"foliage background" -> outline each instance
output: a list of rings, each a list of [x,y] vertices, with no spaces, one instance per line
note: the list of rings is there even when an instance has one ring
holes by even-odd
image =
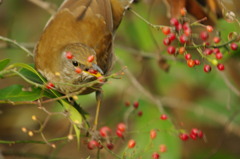
[[[101,109],[99,126],[107,125],[114,129],[117,123],[124,121],[125,116],[129,117],[128,123],[129,133],[123,141],[119,139],[114,142],[115,147],[113,151],[119,154],[126,148],[128,139],[133,138],[138,142],[135,150],[126,150],[127,153],[149,158],[154,151],[158,151],[158,144],[167,144],[168,151],[160,156],[164,159],[192,158],[196,159],[209,158],[235,159],[240,157],[240,137],[239,94],[234,93],[227,85],[224,78],[232,82],[236,89],[240,90],[240,72],[239,51],[230,53],[225,61],[226,69],[224,76],[215,69],[209,74],[204,73],[201,68],[188,68],[186,64],[175,58],[168,56],[162,43],[163,35],[160,31],[149,29],[148,25],[128,11],[117,33],[115,44],[116,56],[135,78],[129,78],[128,72],[122,79],[112,79],[104,87],[104,103]],[[21,0],[5,0],[0,7],[0,35],[32,46],[38,39],[46,22],[50,16],[47,12],[27,1]],[[0,140],[18,141],[31,140],[38,141],[43,139],[37,134],[31,137],[22,132],[20,128],[38,129],[39,124],[31,120],[31,116],[36,115],[42,122],[46,117],[46,113],[38,109],[36,105],[18,105],[0,104]],[[78,151],[76,141],[65,141],[57,142],[55,150],[46,144],[23,143],[19,144],[0,144],[0,153],[9,158],[16,158],[22,156],[36,158],[65,158],[86,158],[90,155],[93,159],[97,152],[87,150],[84,137]],[[53,116],[44,131],[44,133],[48,139],[67,136],[69,131],[69,122],[61,116]],[[11,63],[20,62],[33,63],[32,57],[28,57],[24,52],[1,41],[0,59],[11,58]],[[162,24],[169,25],[165,5],[161,2],[157,2],[152,8],[149,21],[155,24]],[[206,135],[206,140],[182,142],[179,138],[175,128],[188,131],[195,127],[201,129]],[[79,103],[91,114],[90,121],[95,114],[95,95],[79,96]],[[239,32],[239,26],[234,23],[229,23],[221,19],[216,22],[216,27],[226,38],[228,33],[234,30]],[[21,84],[27,87],[27,83],[18,77],[0,79],[0,89],[16,84]],[[150,5],[141,1],[132,8],[144,17],[148,18]],[[159,67],[157,57],[159,52],[167,58],[170,65],[170,72],[165,72]],[[171,120],[167,121],[159,120],[160,113],[155,101],[161,101]],[[150,141],[149,136],[149,131],[154,128],[159,129],[158,137],[146,152],[140,153],[146,148]],[[139,108],[143,113],[142,117],[137,116],[137,111],[124,106],[125,101],[139,101]],[[239,17],[239,10],[236,1],[227,1],[225,6],[231,10]],[[50,111],[61,111],[62,107],[54,103],[43,105]],[[111,153],[103,150],[102,158],[114,158]],[[123,66],[116,62],[113,72],[119,71]],[[145,90],[141,91],[132,80],[137,80]],[[154,100],[145,95],[148,91],[154,96]],[[142,53],[152,56],[149,58],[143,58]],[[48,0],[58,5],[60,1]],[[156,39],[157,48],[152,36]]]

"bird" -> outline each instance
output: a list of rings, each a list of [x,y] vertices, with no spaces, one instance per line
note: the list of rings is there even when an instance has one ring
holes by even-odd
[[[129,7],[133,0],[65,0],[60,6],[55,15],[53,15],[47,23],[34,50],[34,60],[36,69],[50,82],[53,84],[55,89],[61,93],[67,95],[70,93],[78,92],[79,95],[93,93],[91,92],[96,92],[97,106],[94,124],[96,128],[98,120],[98,116],[102,95],[101,90],[102,82],[96,84],[90,87],[82,87],[82,85],[95,80],[99,77],[109,75],[114,62],[113,43],[115,34],[125,12]]]

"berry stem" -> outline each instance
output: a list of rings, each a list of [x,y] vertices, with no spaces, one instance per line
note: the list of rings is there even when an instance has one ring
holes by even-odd
[[[209,46],[205,45],[201,45],[203,44],[198,45],[194,44],[193,46],[186,46],[186,49],[194,49],[202,47],[211,48],[218,48],[225,47],[229,44],[235,41],[240,38],[240,35],[238,35],[238,36],[222,44],[216,45],[207,45]]]
[[[173,28],[173,27],[162,25],[156,25],[151,23],[136,12],[134,10],[130,9],[128,10],[130,11],[140,19],[145,22],[145,23],[149,25],[153,28],[157,30],[159,30],[165,27]]]

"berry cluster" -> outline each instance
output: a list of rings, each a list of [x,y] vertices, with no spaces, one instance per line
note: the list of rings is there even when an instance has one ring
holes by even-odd
[[[207,73],[212,70],[212,65],[216,66],[218,70],[222,71],[225,69],[224,64],[220,63],[223,57],[223,53],[222,52],[224,49],[228,51],[230,49],[234,51],[238,49],[238,45],[234,41],[237,39],[231,39],[229,42],[221,43],[221,37],[218,35],[214,35],[214,28],[209,25],[206,26],[202,24],[196,22],[194,23],[190,23],[186,16],[186,10],[182,8],[181,13],[182,17],[178,18],[171,18],[170,21],[171,26],[162,27],[162,32],[167,36],[163,39],[163,43],[167,48],[167,52],[171,55],[182,55],[185,57],[186,63],[191,68],[199,65],[204,64],[203,69]],[[203,27],[203,31],[199,33],[193,33],[193,26],[199,26]],[[195,53],[194,51],[195,50],[199,53]],[[214,38],[209,38],[212,37]]]
[[[157,136],[157,131],[153,129],[153,130],[150,131],[150,136],[151,140],[154,140]],[[163,153],[167,151],[167,148],[165,144],[161,144],[160,146],[159,144],[159,149],[160,153]],[[152,158],[155,159],[159,159],[160,158],[160,154],[158,152],[154,152],[152,155]]]
[[[132,105],[135,110],[137,110],[139,107],[139,103],[140,102],[136,101],[135,102],[134,101]],[[143,114],[144,113],[140,110],[138,110],[137,114],[140,118]],[[128,101],[126,101],[125,104],[126,107],[128,107],[132,104]]]
[[[106,147],[110,150],[112,150],[114,147],[114,145],[111,140],[112,132],[111,128],[109,128],[108,126],[104,126],[100,128],[98,132],[99,132],[99,135],[91,136],[94,138],[96,138],[89,141],[87,146],[89,150],[91,150],[96,149],[94,148],[102,149],[103,147],[102,143],[106,142]],[[116,134],[118,137],[123,139],[124,137],[124,133],[126,130],[126,125],[124,123],[120,123],[117,125]]]
[[[193,128],[190,133],[190,134],[185,133],[181,133],[179,134],[179,138],[184,141],[186,141],[190,138],[189,137],[193,140],[196,140],[197,138],[202,139],[204,135],[202,131],[196,128]]]

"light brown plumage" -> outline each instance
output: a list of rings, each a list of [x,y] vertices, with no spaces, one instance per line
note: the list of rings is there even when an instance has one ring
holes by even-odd
[[[129,0],[65,0],[57,12],[48,23],[35,49],[35,64],[37,69],[42,75],[46,77],[48,81],[54,83],[58,90],[65,94],[72,92],[78,91],[80,88],[73,86],[87,82],[97,78],[85,72],[79,74],[74,71],[76,67],[72,64],[75,60],[79,63],[79,67],[84,70],[93,68],[93,65],[87,62],[87,57],[93,55],[94,55],[95,59],[92,63],[97,65],[102,71],[104,75],[108,74],[111,69],[113,62],[112,46],[114,34],[121,21],[126,6],[129,2]],[[73,59],[66,59],[66,52],[71,52],[73,56]],[[82,93],[89,93],[95,90],[89,88]]]

